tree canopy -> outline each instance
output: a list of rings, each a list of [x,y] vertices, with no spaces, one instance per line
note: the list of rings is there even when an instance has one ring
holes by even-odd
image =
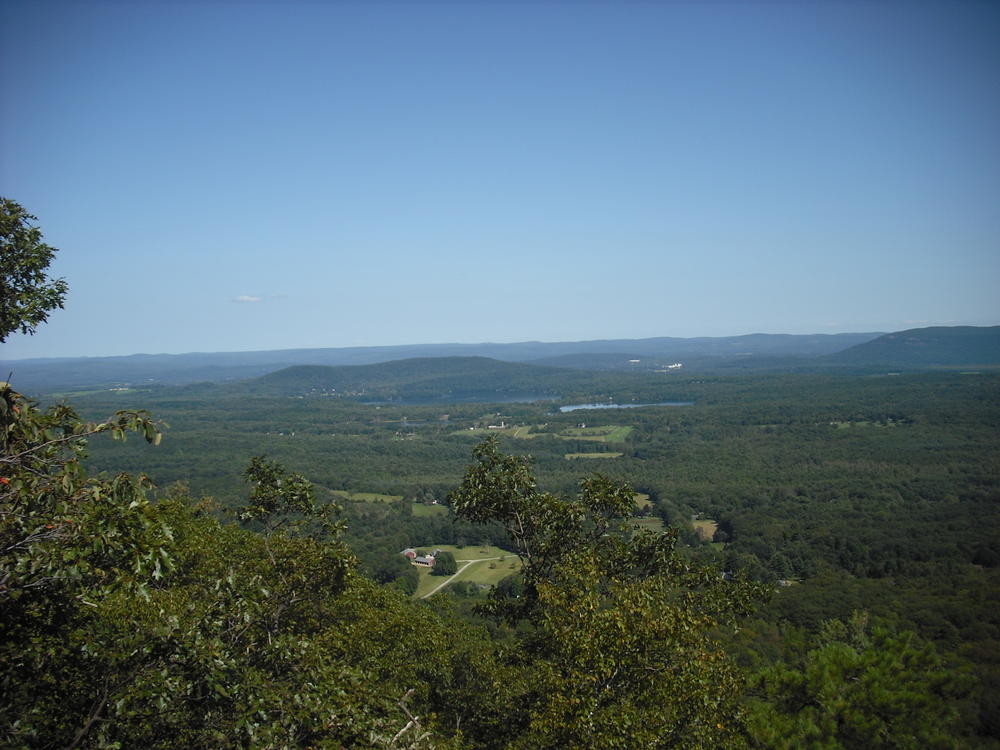
[[[37,326],[46,321],[50,310],[62,307],[68,287],[64,279],[49,279],[45,273],[57,250],[43,242],[41,229],[31,223],[37,219],[15,201],[0,197],[0,342],[4,342],[11,333],[19,331],[23,334],[33,334]]]
[[[113,746],[406,747],[641,747],[653,743],[700,746],[735,742],[740,722],[738,673],[711,637],[711,629],[745,610],[752,594],[745,585],[722,580],[717,572],[689,565],[675,550],[673,535],[624,535],[617,520],[628,514],[632,491],[597,476],[585,483],[577,500],[538,493],[524,459],[501,455],[494,440],[482,444],[454,501],[460,513],[479,522],[499,520],[516,540],[528,586],[520,602],[495,597],[493,613],[524,625],[513,653],[444,614],[436,614],[355,574],[353,557],[337,539],[338,525],[309,526],[308,520],[331,510],[316,506],[311,484],[260,456],[247,469],[251,497],[240,515],[260,531],[218,521],[178,490],[151,500],[145,478],[89,476],[81,464],[87,436],[108,432],[122,440],[130,429],[157,443],[158,427],[143,413],[121,413],[101,423],[85,423],[66,405],[42,411],[5,385],[2,392],[3,475],[0,484],[0,603],[0,681],[6,701],[0,710],[5,742],[13,746],[109,747]]]
[[[713,637],[713,630],[749,612],[763,591],[745,582],[727,580],[715,569],[693,564],[678,552],[676,533],[631,532],[622,521],[632,514],[635,492],[628,486],[597,475],[584,480],[575,499],[540,492],[526,458],[501,454],[496,438],[488,438],[474,450],[475,461],[450,499],[459,517],[482,522],[498,521],[507,529],[523,561],[523,592],[513,600],[497,589],[484,611],[513,623],[522,622],[529,627],[519,642],[520,657],[533,663],[533,682],[521,697],[524,707],[517,737],[510,738],[511,748],[731,747],[741,742],[740,680],[737,671]]]
[[[430,574],[437,576],[449,576],[455,574],[458,569],[457,563],[453,554],[448,551],[443,551],[438,553],[435,559],[435,563]]]
[[[415,589],[417,573],[397,554],[405,539],[382,537],[367,579],[347,545],[337,503],[317,501],[317,485],[264,455],[251,457],[233,523],[207,498],[195,501],[181,484],[159,492],[143,473],[93,474],[84,463],[89,440],[105,434],[120,442],[133,432],[158,445],[161,425],[143,410],[122,410],[103,420],[87,421],[67,404],[40,405],[0,382],[0,745],[16,747],[488,748],[713,748],[956,747],[969,721],[969,698],[979,687],[912,633],[894,631],[858,612],[847,620],[828,619],[812,634],[791,624],[777,656],[764,624],[745,619],[767,589],[698,561],[710,558],[690,524],[688,537],[702,548],[682,548],[678,529],[636,531],[634,489],[597,473],[558,493],[540,490],[530,458],[503,453],[495,435],[478,444],[460,486],[448,496],[457,519],[434,514],[421,520],[443,546],[443,534],[493,541],[521,557],[520,571],[501,580],[477,611],[488,619],[484,628],[457,614],[458,602],[446,595],[429,606],[401,594]],[[808,504],[803,487],[777,486],[774,466],[767,463],[767,502],[753,495],[741,512],[716,513],[727,562],[767,560],[764,576],[800,574],[829,559],[861,576],[924,566],[943,546],[910,532],[897,507],[896,535],[913,543],[867,544],[853,515],[851,533],[813,534],[811,548],[798,535],[807,522],[832,524],[846,502],[817,485]],[[29,333],[62,298],[64,283],[43,281],[51,251],[31,227],[24,241],[38,252],[40,287],[26,287],[19,307],[4,308],[4,323]],[[789,423],[781,458],[804,455],[792,439],[821,435],[826,453],[837,451],[841,409],[814,405]],[[778,594],[772,612],[806,619],[830,605],[824,577]],[[962,444],[985,424],[993,441],[995,396],[953,418],[939,400],[937,417],[958,419]],[[712,421],[698,441],[690,423],[679,419],[657,438],[706,449],[734,426]],[[996,562],[990,535],[976,534],[952,558],[982,566]],[[415,511],[403,502],[367,520],[392,536]],[[846,423],[896,425],[918,421],[878,406]],[[933,474],[902,488],[921,498],[957,483]],[[719,493],[730,443],[705,465],[704,479]],[[981,724],[996,734],[996,705],[984,681]],[[968,469],[966,485],[995,501],[995,483]],[[963,467],[957,447],[933,442],[948,472]],[[945,498],[937,523],[953,535],[958,500]],[[740,448],[747,451],[778,427],[769,416]],[[665,521],[679,516],[650,486],[645,494]],[[733,654],[750,661],[767,647],[773,654],[753,671],[740,668]],[[759,527],[776,506],[784,509],[785,528]],[[422,484],[410,496],[443,498],[443,490]],[[977,612],[985,611],[996,590],[982,588]],[[446,551],[439,556],[440,574],[456,565]],[[756,629],[754,645],[740,650],[739,639]],[[312,404],[300,409],[331,429]],[[979,575],[955,564],[952,577]],[[244,406],[260,419],[260,400]],[[235,419],[227,401],[219,420]],[[879,489],[878,500],[902,501]]]

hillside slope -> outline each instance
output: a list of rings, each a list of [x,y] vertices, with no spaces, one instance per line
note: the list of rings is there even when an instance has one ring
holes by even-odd
[[[565,384],[566,377],[574,374],[566,369],[500,361],[483,357],[440,357],[405,359],[369,365],[334,366],[301,365],[286,368],[245,383],[249,390],[299,395],[310,393],[389,399],[458,396],[508,396],[517,394],[532,393],[542,396],[557,394],[557,384]]]
[[[958,326],[954,327],[933,327],[913,329],[883,335],[871,341],[859,344],[843,351],[824,357],[823,361],[831,364],[856,366],[879,365],[909,368],[990,365],[1000,364],[1000,326],[984,327]]]
[[[743,358],[755,356],[809,357],[833,353],[877,337],[879,333],[847,333],[806,335],[762,334],[728,337],[617,339],[562,342],[540,342],[457,344],[436,344],[176,354],[137,354],[128,356],[17,360],[4,363],[5,373],[13,372],[13,382],[25,393],[81,390],[114,386],[176,385],[207,381],[228,382],[256,377],[294,365],[362,365],[414,358],[484,357],[510,362],[527,362],[571,355],[587,355],[580,361],[572,364],[555,361],[546,364],[591,367],[587,362],[595,355],[601,355],[597,369],[629,369],[628,359],[662,358],[666,364],[680,358],[710,357]]]

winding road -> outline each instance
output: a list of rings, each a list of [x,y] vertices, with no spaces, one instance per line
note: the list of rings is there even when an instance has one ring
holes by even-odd
[[[503,556],[484,558],[469,560],[455,560],[460,566],[454,574],[447,578],[433,589],[419,598],[428,598],[450,583],[468,567],[476,563],[492,560],[503,560]]]

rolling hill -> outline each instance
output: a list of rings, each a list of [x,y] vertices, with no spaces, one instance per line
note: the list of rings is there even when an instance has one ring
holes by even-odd
[[[485,398],[501,400],[506,397],[533,395],[539,398],[556,396],[569,379],[584,375],[566,369],[508,362],[482,357],[438,357],[434,358],[413,358],[368,365],[338,366],[299,365],[286,368],[245,383],[245,387],[250,391],[294,395],[311,395],[322,394],[379,400],[431,398]]]
[[[933,367],[968,367],[1000,365],[1000,326],[984,327],[958,326],[954,327],[932,327],[913,329],[887,334],[822,358],[823,363],[848,366],[887,366],[905,369],[917,369]]]
[[[628,360],[640,359],[643,370],[682,359],[691,367],[697,362],[710,366],[717,361],[761,357],[815,357],[836,352],[880,336],[877,332],[809,335],[761,334],[727,337],[616,339],[563,342],[537,342],[461,344],[438,344],[175,354],[138,354],[127,356],[11,360],[3,364],[5,372],[13,372],[13,382],[25,393],[86,390],[118,386],[179,385],[200,382],[232,382],[256,377],[296,365],[363,365],[414,358],[485,357],[497,360],[588,369],[635,369]]]

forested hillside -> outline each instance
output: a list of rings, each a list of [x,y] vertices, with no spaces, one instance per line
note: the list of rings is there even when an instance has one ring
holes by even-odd
[[[406,592],[416,588],[415,572],[398,558],[399,549],[447,544],[496,544],[511,550],[511,541],[501,525],[478,528],[457,520],[448,505],[474,445],[486,435],[496,435],[508,452],[530,453],[541,488],[568,496],[594,471],[631,483],[645,500],[636,503],[640,528],[676,527],[686,556],[773,586],[776,593],[726,646],[752,672],[820,657],[819,636],[828,621],[849,621],[853,612],[865,612],[886,634],[913,631],[921,643],[934,644],[948,675],[941,698],[962,721],[953,732],[974,746],[993,734],[1000,664],[998,606],[1000,455],[995,428],[1000,418],[1000,379],[992,375],[930,374],[885,377],[801,375],[674,379],[667,391],[627,377],[610,391],[622,400],[683,401],[691,405],[558,412],[557,404],[368,405],[322,397],[190,395],[188,391],[122,392],[82,397],[77,402],[92,415],[143,402],[171,425],[160,446],[91,444],[94,467],[147,471],[161,487],[181,480],[193,495],[210,494],[224,507],[237,507],[243,500],[241,473],[249,456],[262,451],[315,481],[319,492],[343,502],[347,541],[368,574]],[[482,598],[482,591],[456,586],[462,611]]]
[[[480,357],[449,357],[445,358],[419,358],[368,365],[334,367],[301,365],[287,368],[240,385],[251,392],[267,392],[287,395],[324,394],[330,396],[345,396],[366,400],[432,399],[448,403],[470,398],[479,398],[499,400],[508,395],[536,394],[530,400],[547,395],[556,396],[574,374],[558,368],[506,362]]]
[[[3,421],[3,577],[0,637],[3,738],[7,746],[286,747],[643,747],[669,737],[689,746],[741,743],[740,676],[719,647],[715,629],[745,614],[761,593],[749,584],[726,580],[680,555],[674,534],[627,534],[621,523],[634,506],[632,489],[600,478],[588,481],[574,500],[538,491],[526,461],[500,454],[495,442],[485,441],[452,498],[458,515],[474,525],[491,521],[503,527],[523,564],[519,596],[493,595],[484,609],[506,633],[494,640],[442,607],[421,607],[357,574],[352,554],[339,540],[338,507],[316,499],[310,482],[259,456],[247,467],[248,496],[237,510],[241,525],[220,523],[179,489],[153,500],[143,479],[90,477],[79,466],[86,436],[108,433],[120,440],[133,429],[155,445],[160,435],[144,413],[123,413],[104,422],[84,424],[65,406],[41,412],[5,385],[0,393]]]
[[[469,2],[0,0],[0,69],[5,83],[0,131],[0,207],[0,750],[1000,750],[1000,25],[1000,0],[816,2]]]
[[[544,387],[552,387],[542,371],[550,368],[641,373],[670,373],[674,368],[702,374],[716,374],[863,371],[884,372],[887,368],[912,370],[964,366],[969,368],[1000,365],[1000,345],[996,328],[958,326],[916,329],[888,334],[787,335],[761,334],[733,337],[679,339],[675,338],[511,344],[455,344],[262,351],[148,355],[15,361],[7,365],[17,384],[27,393],[65,392],[115,387],[142,387],[210,382],[248,385],[255,380],[257,390],[276,390],[288,387],[332,387],[363,383],[369,379],[386,387],[385,376],[413,389],[419,378],[407,378],[398,363],[406,360],[432,369],[437,361],[454,363],[439,374],[447,381],[480,361],[494,360],[512,365],[508,370],[494,364],[492,375],[514,381],[544,380]],[[517,370],[515,363],[535,366],[533,379],[529,369]],[[438,395],[454,388],[454,383],[436,391]],[[433,388],[418,391],[425,397]]]
[[[876,365],[915,368],[954,366],[964,366],[969,367],[1000,364],[1000,326],[986,327],[954,326],[913,329],[888,334],[824,357],[828,362],[849,365]]]
[[[558,403],[380,405],[323,396],[253,394],[216,386],[102,392],[72,399],[96,426],[85,429],[63,408],[43,418],[11,392],[8,396],[5,503],[32,501],[29,526],[8,515],[9,570],[43,570],[8,591],[7,642],[25,656],[8,658],[14,744],[57,733],[162,745],[221,737],[278,747],[284,737],[381,747],[408,724],[407,711],[436,715],[419,726],[429,747],[581,746],[579,706],[570,709],[574,682],[604,669],[595,659],[627,632],[644,644],[636,671],[668,656],[652,646],[671,642],[689,615],[657,625],[628,602],[654,594],[674,601],[672,566],[707,565],[685,587],[741,578],[765,586],[700,591],[711,623],[738,615],[739,630],[689,631],[717,672],[668,676],[633,695],[612,673],[596,696],[603,717],[585,731],[611,733],[608,746],[644,746],[653,735],[623,730],[613,717],[628,716],[660,735],[680,731],[693,746],[801,746],[809,736],[838,736],[845,746],[913,724],[913,747],[994,747],[1000,665],[997,583],[1000,378],[994,375],[929,374],[888,377],[798,375],[660,380],[602,374],[595,398],[688,404],[560,411]],[[470,549],[487,543],[520,556],[524,568],[496,588],[496,601],[472,577],[424,600],[407,599],[423,579],[398,553],[405,547]],[[135,426],[153,440],[156,428],[143,421],[106,420],[111,412],[145,407],[170,425],[159,444],[105,442],[101,434]],[[696,679],[713,716],[727,716],[712,732],[668,707]],[[64,435],[55,445],[78,446],[92,428],[87,464],[110,478],[91,480],[43,436]],[[593,652],[564,648],[578,637],[588,600],[613,619],[586,622]],[[318,717],[332,705],[325,690],[346,680],[356,685],[331,725]],[[147,702],[169,689],[176,702],[169,725],[146,718]],[[109,675],[97,704],[66,702],[97,674]],[[571,558],[558,551],[576,517],[588,518]],[[830,714],[803,709],[831,691],[849,696]],[[523,501],[536,517],[531,538],[508,515]],[[616,523],[634,513],[627,530],[595,538],[591,523]],[[511,454],[531,453],[531,467],[478,444],[488,435]],[[78,674],[44,688],[23,675]],[[298,714],[273,713],[290,695],[305,703]],[[341,570],[325,589],[308,584],[321,570]],[[112,476],[147,473],[160,491]],[[100,707],[104,734],[90,734],[92,705]],[[398,628],[389,652],[376,644],[386,628]],[[508,610],[528,586],[536,605]],[[44,716],[56,703],[66,706],[58,727]],[[206,649],[219,655],[218,669],[199,666]],[[474,449],[484,473],[463,474]],[[531,561],[539,544],[557,557]],[[124,658],[121,641],[147,656]],[[239,617],[254,628],[233,639]],[[647,568],[653,559],[673,560],[664,570]],[[271,457],[245,475],[252,456]],[[621,577],[592,589],[611,570]],[[264,645],[280,634],[282,652]],[[331,501],[344,509],[333,526]],[[602,549],[605,537],[627,545]],[[589,480],[596,469],[612,480]]]
[[[677,373],[597,373],[453,357],[340,369],[298,367],[255,381],[60,394],[42,406],[0,383],[0,738],[10,747],[641,748],[997,747],[1000,742],[1000,445],[1000,375],[975,371],[873,376],[799,374],[701,378]],[[66,285],[53,284],[44,304],[0,309],[0,335],[36,326],[61,301]],[[13,233],[42,264],[52,255],[36,233]],[[524,391],[544,387],[546,400],[530,401]]]
[[[18,384],[27,394],[131,385],[175,385],[202,382],[228,382],[251,379],[295,365],[332,366],[359,366],[409,359],[431,359],[484,357],[503,361],[572,366],[583,363],[584,369],[635,369],[630,360],[642,357],[641,369],[647,370],[682,359],[694,366],[712,366],[718,362],[759,357],[814,357],[837,352],[879,336],[875,332],[828,335],[755,334],[750,336],[682,338],[661,337],[646,339],[557,342],[526,342],[506,344],[435,344],[175,354],[140,354],[112,357],[82,357],[23,360],[9,363]]]

